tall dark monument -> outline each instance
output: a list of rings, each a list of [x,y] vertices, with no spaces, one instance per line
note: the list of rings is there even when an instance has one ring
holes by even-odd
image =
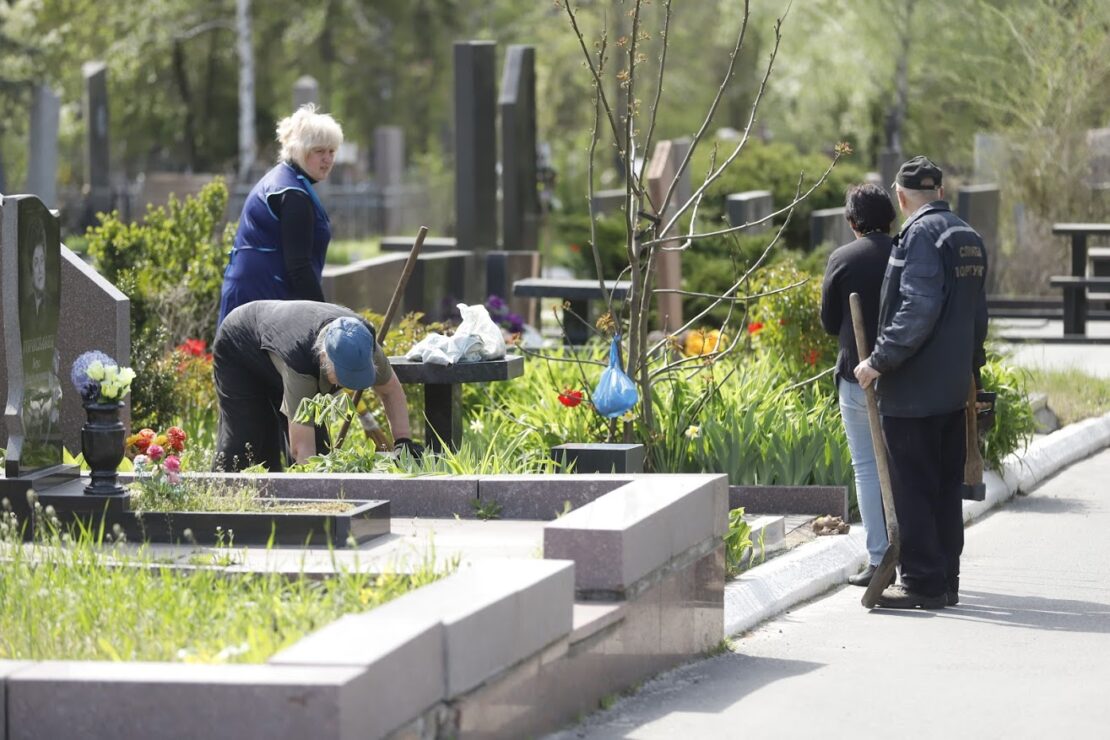
[[[108,88],[107,83],[107,65],[101,61],[92,61],[84,64],[82,69],[85,85],[83,105],[86,129],[85,176],[87,221],[91,222],[94,213],[108,210],[111,206]]]
[[[467,41],[454,44],[454,76],[456,180],[455,184],[457,249],[485,251],[497,248],[497,243],[496,106],[495,64],[496,48],[495,42]]]
[[[536,154],[537,150],[535,93],[534,46],[515,45],[508,48],[504,65],[499,104],[501,113],[502,215],[503,250],[536,250],[540,210],[537,185]]]

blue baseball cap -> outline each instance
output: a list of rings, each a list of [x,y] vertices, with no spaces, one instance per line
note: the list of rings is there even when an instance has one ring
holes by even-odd
[[[373,361],[375,338],[373,333],[363,322],[351,317],[341,317],[328,324],[325,329],[325,350],[334,367],[336,379],[341,386],[356,390],[364,389],[373,385],[376,377],[375,367]]]

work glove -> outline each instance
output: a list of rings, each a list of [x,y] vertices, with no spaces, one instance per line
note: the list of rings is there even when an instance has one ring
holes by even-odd
[[[420,460],[424,452],[424,447],[411,439],[406,437],[395,439],[394,446],[394,451],[398,456],[407,451],[414,460]]]

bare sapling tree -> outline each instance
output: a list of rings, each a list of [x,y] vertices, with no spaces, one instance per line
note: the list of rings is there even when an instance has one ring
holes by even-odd
[[[786,223],[773,232],[759,257],[749,265],[737,265],[731,286],[721,294],[709,294],[672,287],[657,287],[660,263],[669,251],[696,253],[699,242],[714,237],[738,235],[745,230],[783,216],[787,223],[795,206],[823,184],[841,156],[851,152],[847,145],[837,144],[827,168],[808,187],[801,172],[792,201],[762,219],[721,228],[699,229],[697,211],[711,186],[738,160],[750,139],[779,48],[786,12],[775,20],[772,45],[742,133],[727,151],[718,152],[716,142],[708,142],[717,110],[735,77],[737,61],[749,30],[750,0],[745,0],[725,72],[684,156],[663,188],[649,188],[645,182],[646,167],[637,166],[638,159],[647,157],[656,135],[656,123],[663,104],[672,18],[672,0],[663,0],[660,12],[647,13],[652,0],[620,0],[630,33],[613,40],[604,26],[596,39],[588,39],[575,4],[565,0],[561,4],[593,80],[594,112],[587,168],[587,203],[593,203],[596,159],[600,142],[611,139],[616,146],[624,190],[624,247],[627,264],[618,275],[604,275],[593,212],[590,218],[590,245],[599,285],[608,302],[608,311],[596,324],[600,334],[622,336],[628,374],[636,383],[641,397],[635,419],[624,425],[623,436],[627,442],[637,436],[648,444],[660,434],[653,402],[653,385],[675,374],[698,371],[737,350],[744,332],[727,330],[731,321],[743,321],[747,303],[762,296],[745,290],[753,276],[780,242]],[[682,357],[670,351],[676,336],[699,325],[711,311],[722,308],[726,316],[721,332],[722,341],[710,351],[694,357]],[[660,315],[666,333],[652,342],[648,324],[656,298],[668,294],[709,299],[709,305],[681,324]],[[686,176],[697,149],[711,145],[710,163],[697,186],[683,202],[677,202],[680,181]],[[626,102],[623,113],[606,92],[605,80],[614,65]],[[628,280],[632,286],[622,304],[616,305],[605,280]],[[695,404],[701,406],[727,378],[727,374],[711,383]],[[646,49],[658,49],[657,63],[650,63]],[[655,33],[647,28],[650,19],[658,27]],[[615,425],[610,425],[610,439],[615,435]],[[788,285],[771,292],[798,287]]]

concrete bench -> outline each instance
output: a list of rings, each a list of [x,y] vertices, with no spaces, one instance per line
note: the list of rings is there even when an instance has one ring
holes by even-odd
[[[591,319],[589,313],[589,305],[591,301],[606,300],[610,291],[614,300],[623,300],[631,289],[631,281],[605,281],[605,292],[603,292],[597,280],[571,279],[529,278],[513,282],[513,295],[519,297],[542,298],[560,298],[570,303],[570,309],[581,321],[564,316],[564,330],[567,344],[574,345],[585,344],[590,335]]]

